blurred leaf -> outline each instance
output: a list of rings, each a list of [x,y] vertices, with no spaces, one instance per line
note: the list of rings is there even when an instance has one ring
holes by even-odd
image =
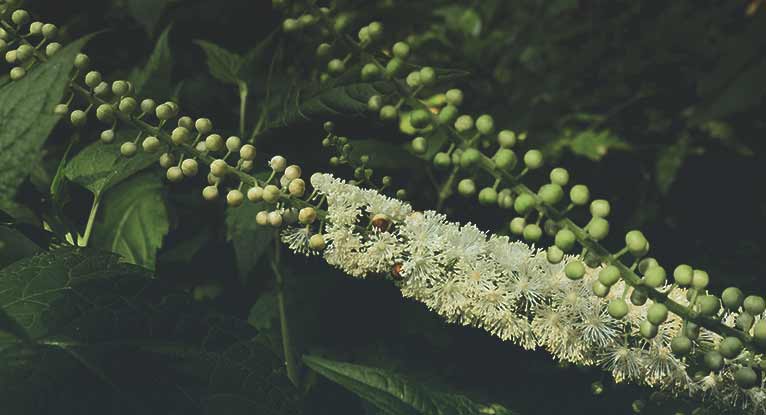
[[[269,205],[263,201],[256,203],[247,203],[235,209],[226,209],[226,225],[227,239],[233,243],[237,262],[237,267],[241,281],[246,282],[249,274],[255,267],[261,257],[271,246],[274,229],[269,227],[259,226],[255,223],[255,217],[258,212],[269,209]]]
[[[170,247],[166,250],[162,252],[158,258],[158,262],[171,263],[189,263],[196,256],[209,240],[209,236],[210,232],[208,228],[204,228],[188,238],[186,238]]]
[[[146,173],[131,178],[114,187],[102,200],[102,220],[95,223],[93,234],[94,246],[119,254],[127,262],[153,270],[155,269],[157,251],[162,247],[163,241],[169,230],[169,217],[163,193],[164,189],[162,180],[156,174]]]
[[[598,161],[608,154],[610,150],[631,150],[631,145],[608,130],[594,131],[596,130],[585,130],[575,135],[571,140],[569,145],[573,153],[586,157],[594,161]]]
[[[369,161],[368,166],[372,168],[412,168],[422,162],[419,159],[407,151],[404,147],[392,144],[384,141],[373,139],[365,139],[363,140],[354,140],[350,141],[352,148],[350,155],[351,158],[358,161],[360,156],[364,154],[369,155]]]
[[[135,132],[129,132],[124,133],[118,132],[114,142],[107,144],[95,142],[86,147],[70,160],[66,167],[66,178],[86,188],[95,195],[99,195],[111,187],[140,171],[150,166],[158,160],[163,150],[153,153],[140,151],[130,158],[123,157],[120,153],[120,145],[131,138]]]
[[[7,84],[0,89],[0,163],[3,167],[0,171],[0,204],[12,201],[17,188],[32,170],[40,149],[61,116],[53,115],[53,109],[59,103],[67,85],[75,56],[91,36],[85,36],[71,43],[47,61],[36,65],[23,79]]]
[[[742,156],[752,156],[755,154],[753,150],[736,138],[734,130],[730,124],[716,120],[712,120],[702,124],[700,127],[713,139],[719,142],[724,146]]]
[[[260,331],[266,331],[271,329],[274,320],[278,318],[277,297],[275,291],[268,291],[261,294],[255,304],[251,307],[248,319],[248,323]]]
[[[683,134],[674,144],[667,146],[660,150],[656,163],[656,178],[658,187],[662,194],[666,194],[674,182],[681,167],[689,151],[689,135]]]
[[[0,269],[14,262],[27,257],[32,256],[42,251],[40,247],[20,232],[14,229],[4,225],[0,225]]]
[[[157,24],[162,16],[163,12],[168,4],[169,0],[128,0],[128,9],[133,18],[145,27],[145,30],[151,35],[153,34]]]
[[[243,58],[239,55],[229,51],[211,42],[200,40],[193,41],[204,50],[207,58],[207,64],[210,74],[219,81],[236,85],[240,80],[239,74],[243,64]]]
[[[169,25],[161,34],[156,41],[155,47],[147,62],[143,68],[136,68],[130,73],[129,77],[137,93],[146,96],[150,96],[156,99],[167,99],[171,98],[171,91],[172,55],[169,42],[169,35],[173,25]]]
[[[460,32],[466,36],[477,37],[481,34],[482,28],[482,21],[480,16],[475,9],[471,8],[454,5],[443,7],[434,11],[435,15],[443,17],[446,25],[449,30]]]
[[[469,415],[483,414],[510,415],[514,413],[497,404],[487,405],[478,404],[463,396],[448,392],[438,391],[430,387],[410,381],[401,376],[376,368],[334,361],[314,356],[304,356],[303,360],[309,367],[330,380],[339,384],[372,403],[389,415],[415,415],[419,414],[436,415]]]

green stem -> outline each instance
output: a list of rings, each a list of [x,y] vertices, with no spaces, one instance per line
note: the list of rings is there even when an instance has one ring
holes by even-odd
[[[90,238],[97,213],[100,204],[101,194],[100,192],[95,194],[84,233],[82,242],[79,246],[87,247]]]
[[[298,388],[300,387],[300,368],[292,347],[286,309],[284,290],[284,278],[280,268],[280,255],[281,247],[278,235],[275,235],[274,254],[272,258],[271,266],[276,278],[276,287],[277,293],[278,309],[280,320],[280,326],[284,358],[288,377],[294,385]]]
[[[245,132],[246,116],[246,109],[248,93],[248,88],[246,83],[242,81],[238,81],[238,85],[240,101],[239,127],[240,137],[244,137]]]

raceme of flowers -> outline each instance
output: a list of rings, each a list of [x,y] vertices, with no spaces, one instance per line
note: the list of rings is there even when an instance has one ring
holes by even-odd
[[[741,408],[750,413],[766,413],[766,391],[762,386],[744,390],[734,382],[734,371],[760,357],[745,353],[728,361],[720,372],[693,372],[699,368],[698,353],[681,359],[672,353],[669,342],[683,330],[684,321],[671,313],[654,338],[646,339],[639,334],[639,325],[645,318],[650,301],[641,306],[633,306],[623,320],[615,320],[607,311],[608,301],[630,295],[632,288],[619,281],[604,299],[594,295],[590,286],[596,281],[599,269],[588,269],[583,279],[571,281],[562,271],[570,257],[558,264],[549,263],[543,250],[498,235],[488,235],[474,225],[451,222],[443,215],[433,211],[416,212],[406,203],[385,196],[373,190],[363,189],[327,174],[317,174],[311,176],[311,184],[328,203],[323,232],[328,245],[322,254],[328,263],[355,277],[392,275],[405,297],[416,299],[451,322],[482,328],[504,340],[509,340],[529,350],[542,347],[559,360],[580,365],[597,365],[611,372],[616,382],[630,381],[660,388],[674,394],[714,400],[723,405]],[[307,228],[288,228],[282,232],[282,239],[294,251],[308,255],[308,241],[311,231]],[[702,328],[693,345],[697,351],[713,350],[723,338],[717,334]],[[668,296],[682,305],[689,305],[686,289],[674,288]],[[732,327],[737,314],[729,314],[723,320]]]

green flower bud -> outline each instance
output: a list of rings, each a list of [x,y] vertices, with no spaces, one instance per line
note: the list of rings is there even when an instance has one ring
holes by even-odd
[[[482,189],[479,193],[478,197],[479,203],[483,206],[488,206],[493,205],[497,203],[498,195],[495,189],[487,187]]]
[[[470,130],[474,127],[474,122],[473,118],[469,115],[460,115],[456,120],[454,124],[454,128],[459,132],[465,132]]]
[[[208,134],[212,131],[213,127],[213,125],[211,120],[207,118],[200,118],[195,121],[195,128],[199,133],[204,134],[202,135]]]
[[[26,70],[22,67],[15,67],[10,70],[10,79],[13,81],[17,81],[23,78],[26,74]]]
[[[17,25],[21,25],[26,23],[30,20],[30,16],[28,12],[27,11],[22,9],[17,9],[19,10],[16,10],[12,13],[11,18],[12,22]]]
[[[50,40],[54,39],[56,36],[58,32],[58,28],[53,24],[49,23],[42,25],[42,33],[44,37]]]
[[[29,33],[33,35],[39,35],[42,33],[42,29],[43,23],[38,21],[35,21],[29,24]]]
[[[317,215],[316,210],[312,207],[305,207],[300,210],[298,215],[298,219],[300,223],[305,225],[312,224],[316,219]]]
[[[610,316],[618,320],[622,319],[627,315],[629,310],[628,305],[623,299],[614,299],[610,301],[608,305],[607,310]]]
[[[279,200],[281,194],[280,189],[273,185],[268,185],[264,187],[263,200],[269,203],[274,203]]]
[[[361,72],[361,76],[362,80],[367,81],[371,81],[379,79],[381,77],[382,73],[381,69],[377,65],[372,63],[368,63],[363,66]]]
[[[460,164],[462,168],[467,169],[473,167],[478,164],[481,159],[481,153],[477,150],[473,148],[467,148],[461,155],[460,160]]]
[[[645,284],[649,286],[649,287],[658,288],[665,285],[667,276],[666,272],[664,268],[660,266],[654,266],[646,271],[643,279]]]
[[[183,172],[180,167],[176,166],[172,166],[167,170],[166,174],[166,178],[171,182],[177,183],[183,180],[184,176]]]
[[[87,120],[87,115],[84,111],[80,110],[74,110],[70,115],[70,120],[73,126],[78,127],[82,126]]]
[[[461,196],[468,197],[473,196],[476,192],[476,186],[473,180],[469,179],[462,179],[458,184],[458,191]]]
[[[197,161],[193,159],[186,159],[182,161],[181,167],[182,171],[185,176],[190,177],[195,176],[198,172],[199,167]]]
[[[150,136],[145,138],[142,144],[143,150],[148,153],[153,153],[159,150],[161,146],[161,142],[158,138],[153,136]]]
[[[392,49],[393,55],[397,58],[401,60],[405,60],[409,56],[410,52],[410,46],[405,42],[400,41],[395,43]]]
[[[85,79],[85,83],[88,87],[93,88],[94,88],[99,85],[102,81],[102,76],[100,72],[96,71],[91,71],[86,74]]]
[[[543,231],[539,225],[532,223],[525,225],[523,232],[524,239],[530,242],[537,242],[542,236]]]
[[[240,150],[241,146],[241,140],[239,137],[235,136],[231,136],[226,139],[225,144],[226,149],[231,152],[236,152]]]
[[[491,135],[494,131],[494,120],[490,115],[484,114],[477,118],[476,123],[476,127],[479,132],[484,135]]]
[[[455,120],[458,115],[458,108],[452,105],[447,105],[438,112],[437,119],[439,125],[447,125],[451,123]]]
[[[425,86],[429,86],[433,85],[436,81],[436,74],[435,70],[431,67],[426,67],[420,68],[419,75],[419,80],[421,84]]]
[[[691,351],[692,347],[692,341],[688,338],[684,336],[677,336],[672,339],[670,345],[673,353],[678,356],[684,356],[688,355]]]
[[[658,330],[658,326],[654,324],[647,320],[643,320],[639,325],[639,332],[641,336],[647,339],[652,339],[657,336]]]
[[[576,243],[576,239],[575,235],[571,230],[567,229],[560,229],[556,234],[554,240],[556,246],[565,252],[570,252]]]
[[[645,304],[648,299],[647,293],[639,287],[634,289],[633,289],[631,293],[630,298],[631,303],[637,306],[641,306]]]
[[[398,110],[392,105],[384,105],[380,110],[379,116],[382,121],[390,121],[395,120],[398,116]]]
[[[55,55],[58,51],[62,49],[62,45],[60,43],[56,42],[51,42],[46,46],[45,53],[47,57],[51,57]]]
[[[228,192],[226,196],[226,201],[228,206],[233,207],[237,207],[241,206],[244,201],[244,196],[242,192],[236,189],[233,189]]]
[[[536,203],[534,197],[525,193],[521,193],[516,199],[514,203],[514,208],[517,213],[521,215],[525,215],[535,207]]]
[[[26,44],[20,44],[16,50],[16,56],[17,60],[24,61],[28,60],[29,58],[33,56],[34,52],[34,48],[30,45]]]
[[[650,257],[646,257],[646,258],[641,259],[638,264],[638,271],[643,274],[644,274],[651,268],[659,266],[659,264],[655,258]]]
[[[582,261],[575,260],[566,264],[564,269],[565,275],[570,279],[575,280],[579,280],[584,276],[585,272],[585,266]]]
[[[171,119],[174,115],[173,108],[165,103],[163,103],[156,107],[155,113],[158,119],[165,121]]]
[[[707,272],[700,270],[694,269],[692,276],[692,286],[700,290],[706,288],[709,282],[709,277]]]
[[[166,169],[171,167],[171,166],[175,164],[175,157],[170,153],[163,153],[160,157],[159,162],[160,166]]]
[[[689,265],[683,264],[678,266],[674,269],[673,276],[675,281],[679,286],[684,287],[690,285],[692,281],[693,273],[693,269]]]
[[[393,58],[387,63],[385,71],[387,77],[390,78],[396,77],[401,71],[404,65],[403,61],[398,58]]]
[[[432,118],[431,114],[427,111],[423,109],[416,109],[409,113],[410,122],[412,126],[418,129],[422,129],[430,125]]]
[[[402,200],[406,200],[408,195],[407,196],[407,191],[404,189],[398,189],[395,194],[396,198]]]
[[[111,129],[109,129],[101,132],[100,137],[101,142],[105,143],[106,144],[113,142],[115,137],[115,131]]]
[[[564,256],[564,252],[555,246],[549,246],[546,251],[546,255],[548,262],[553,264],[557,264],[562,261]]]
[[[325,59],[331,55],[332,51],[332,47],[330,44],[326,43],[320,43],[317,48],[316,51],[316,56],[321,59]]]
[[[745,332],[749,332],[753,325],[755,321],[754,316],[746,312],[743,312],[737,316],[736,323],[736,327]]]
[[[451,157],[447,153],[443,152],[437,152],[434,157],[433,163],[435,167],[443,170],[448,168],[451,164]]]
[[[621,276],[620,270],[614,265],[609,265],[603,268],[602,268],[598,275],[599,282],[606,286],[610,287],[618,282]]]
[[[74,62],[74,66],[79,69],[84,70],[85,68],[86,70],[89,65],[90,61],[88,55],[82,53],[78,53],[75,58]]]
[[[313,25],[316,21],[315,17],[309,14],[304,14],[299,17],[298,21],[301,27],[305,28],[306,27]]]
[[[337,75],[345,71],[345,64],[342,60],[338,59],[333,59],[328,62],[327,67],[329,73],[335,75]]]
[[[309,239],[309,248],[316,251],[320,251],[324,249],[325,247],[325,239],[323,235],[319,234],[313,234]]]
[[[729,310],[734,311],[738,310],[743,303],[745,298],[743,292],[739,288],[735,287],[727,287],[723,292],[721,297],[723,305]]]
[[[560,185],[551,183],[552,184],[546,184],[540,187],[538,191],[538,196],[546,203],[550,205],[555,205],[563,198],[564,194],[563,190]]]
[[[498,143],[501,148],[506,148],[511,149],[516,143],[516,136],[514,132],[509,130],[503,130],[498,133],[497,140]]]
[[[608,235],[610,227],[608,221],[602,218],[598,217],[593,217],[591,221],[587,228],[587,232],[591,238],[597,241],[603,240]]]
[[[263,188],[260,187],[256,185],[256,186],[250,188],[247,192],[247,198],[252,202],[257,202],[263,199]]]
[[[127,157],[131,157],[135,155],[137,151],[137,147],[135,143],[131,142],[126,142],[121,145],[120,150],[122,156]]]
[[[137,101],[132,97],[125,97],[120,100],[119,107],[120,112],[125,113],[123,114],[129,115],[133,114],[136,110],[138,106]]]
[[[380,40],[383,35],[383,27],[382,23],[378,22],[372,22],[367,26],[369,38],[373,41]]]
[[[370,111],[379,112],[383,104],[383,100],[381,96],[379,95],[373,95],[368,99],[367,106]]]
[[[737,385],[744,389],[751,389],[759,384],[758,377],[756,373],[752,368],[748,367],[741,367],[736,371],[734,375],[735,381]]]
[[[625,242],[628,249],[635,257],[641,257],[647,254],[649,248],[649,244],[642,232],[636,230],[632,230],[627,233],[625,237]]]
[[[573,186],[570,190],[570,199],[573,204],[580,206],[587,204],[589,200],[590,196],[589,190],[587,186],[580,184]]]
[[[498,197],[498,206],[502,209],[510,209],[513,207],[514,199],[511,189],[504,189],[499,192]]]
[[[537,169],[543,166],[543,156],[541,151],[532,149],[526,152],[524,156],[524,162],[526,167],[531,170]]]
[[[755,316],[762,314],[766,309],[766,302],[763,297],[756,296],[754,295],[750,295],[745,298],[743,302],[743,307],[745,311]]]
[[[522,235],[523,231],[526,226],[526,220],[522,217],[516,217],[511,220],[511,221],[509,225],[510,232],[515,235]]]
[[[649,306],[647,313],[647,321],[657,326],[658,326],[666,321],[668,316],[668,309],[664,304],[660,303],[654,303]]]
[[[725,358],[729,359],[733,359],[739,356],[743,349],[743,345],[739,338],[733,337],[726,337],[719,343],[718,348],[718,352]]]
[[[115,120],[114,113],[114,108],[109,104],[102,104],[97,107],[96,114],[97,119],[102,122],[107,123],[111,123]]]
[[[188,141],[190,136],[190,131],[183,127],[176,127],[171,134],[171,141],[176,145],[180,145]]]
[[[724,365],[724,359],[721,353],[717,351],[710,351],[705,354],[704,359],[705,366],[712,371],[716,372],[722,369]]]
[[[305,192],[305,180],[298,178],[291,181],[288,186],[288,191],[291,196],[298,197],[302,197]]]
[[[283,30],[287,33],[294,32],[300,29],[301,25],[298,20],[291,18],[286,18],[283,22],[282,26]]]
[[[366,43],[371,41],[369,34],[369,29],[366,25],[359,30],[358,34],[358,38],[361,44],[362,43]]]
[[[209,185],[209,186],[204,187],[202,193],[203,198],[208,201],[216,200],[218,198],[219,194],[218,187],[213,185]]]
[[[411,88],[415,88],[421,85],[420,74],[418,71],[414,71],[409,73],[405,79],[406,84]]]
[[[418,137],[414,138],[411,143],[413,150],[416,154],[424,154],[427,150],[428,145],[426,139],[423,137]]]
[[[129,86],[128,82],[121,80],[117,80],[112,83],[112,93],[116,96],[120,97],[128,94],[130,90],[130,86]]]
[[[762,346],[766,345],[766,320],[761,319],[753,325],[753,334],[754,338],[758,345]]]
[[[720,303],[717,297],[710,295],[702,295],[697,298],[697,305],[701,314],[705,316],[715,316],[719,312],[720,308]]]
[[[11,51],[7,51],[5,55],[5,59],[7,63],[12,64],[16,62],[17,58],[17,54],[16,50],[9,50]]]
[[[205,147],[207,151],[221,151],[224,147],[224,141],[222,137],[218,134],[209,134],[205,139]]]
[[[245,145],[241,147],[239,151],[241,159],[251,161],[255,159],[257,153],[256,149],[253,145],[249,144],[245,144]],[[297,168],[297,176],[291,178],[296,178],[300,176],[300,168],[297,166],[289,166],[288,170],[292,168],[294,169]],[[287,171],[285,174],[287,175]]]
[[[445,96],[447,103],[456,106],[456,107],[461,105],[463,101],[464,95],[463,97],[463,92],[459,89],[451,89],[446,92]]]
[[[69,111],[69,106],[66,104],[57,104],[54,108],[54,114],[57,115],[66,115]]]

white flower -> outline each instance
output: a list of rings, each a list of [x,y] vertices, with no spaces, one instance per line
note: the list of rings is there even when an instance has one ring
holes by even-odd
[[[280,234],[282,242],[288,245],[288,248],[294,251],[308,256],[311,254],[317,254],[317,251],[311,250],[309,247],[309,239],[312,235],[310,229],[303,227],[300,228],[296,227],[287,227]]]

